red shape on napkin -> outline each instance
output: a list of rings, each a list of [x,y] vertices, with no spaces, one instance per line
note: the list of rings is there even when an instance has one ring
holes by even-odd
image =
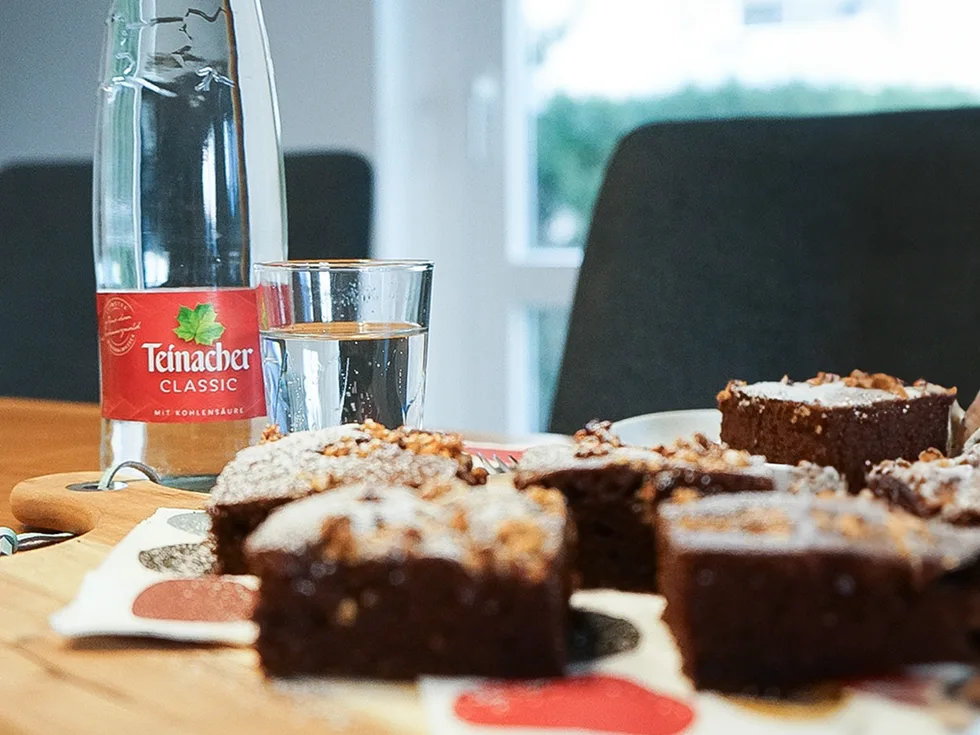
[[[250,619],[256,600],[257,592],[237,582],[216,577],[173,579],[156,583],[143,590],[133,602],[132,613],[138,617],[167,620],[210,622],[232,622]]]
[[[488,684],[462,694],[455,700],[454,711],[458,718],[473,724],[518,727],[554,728],[577,728],[621,735],[672,735],[684,731],[694,719],[694,711],[683,702],[668,696],[656,693],[625,679],[598,675],[530,683],[524,682]]]
[[[467,453],[489,459],[499,456],[503,460],[519,460],[524,453],[524,449],[518,448],[510,448],[504,445],[484,444],[465,442],[464,449]]]

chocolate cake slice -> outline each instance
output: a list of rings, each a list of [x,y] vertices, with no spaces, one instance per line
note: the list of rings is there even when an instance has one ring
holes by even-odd
[[[350,486],[292,503],[273,512],[245,544],[249,563],[262,580],[254,618],[259,628],[257,648],[264,671],[273,676],[319,675],[409,679],[423,674],[534,678],[562,675],[565,664],[569,591],[565,571],[565,503],[558,492],[539,488],[523,493],[504,488],[454,491],[426,500],[412,488],[361,484]]]
[[[546,486],[562,491],[576,527],[577,543],[574,563],[582,588],[608,588],[649,593],[656,590],[654,521],[656,504],[680,487],[699,494],[770,490],[774,485],[773,472],[765,466],[763,459],[711,442],[700,435],[665,446],[648,449],[623,445],[610,431],[609,422],[593,422],[575,435],[575,444],[538,446],[528,449],[519,461],[514,481],[515,487]]]
[[[732,692],[776,694],[820,680],[887,673],[905,665],[944,661],[974,662],[977,658],[980,627],[980,535],[977,531],[919,519],[873,498],[849,496],[826,498],[807,494],[767,493],[715,496],[693,503],[660,506],[658,583],[667,603],[664,617],[683,658],[683,671],[697,687]]]
[[[887,460],[875,465],[868,475],[867,484],[872,493],[920,517],[927,518],[936,517],[957,525],[980,525],[980,454],[970,453],[954,458],[945,458],[937,451],[921,453],[919,461]]]
[[[355,424],[281,436],[275,431],[268,432],[262,444],[240,451],[220,474],[209,498],[207,508],[211,521],[211,539],[220,573],[241,574],[249,572],[241,549],[246,538],[278,506],[343,485],[361,482],[374,482],[406,485],[414,488],[460,480],[472,486],[486,482],[486,471],[473,468],[472,457],[465,453],[460,435],[434,433],[408,429],[389,430],[372,420],[361,425]]]
[[[794,465],[802,460],[835,467],[845,476],[852,491],[856,492],[864,486],[865,474],[873,464],[885,459],[913,459],[930,447],[946,448],[949,437],[950,411],[957,391],[921,381],[909,387],[890,375],[855,372],[845,378],[826,372],[804,382],[782,381],[747,384],[743,381],[732,381],[718,394],[718,407],[722,414],[721,439],[732,447],[765,456],[769,462]]]

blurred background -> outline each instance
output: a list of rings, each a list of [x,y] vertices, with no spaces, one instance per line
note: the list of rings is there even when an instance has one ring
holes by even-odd
[[[372,166],[375,186],[371,252],[378,257],[422,257],[436,260],[426,421],[431,426],[523,433],[546,428],[565,337],[565,328],[595,196],[609,155],[623,134],[647,121],[770,115],[809,115],[980,106],[980,4],[972,0],[390,0],[263,0],[279,95],[283,140],[287,152],[342,150],[361,154]],[[108,1],[2,0],[0,4],[0,168],[19,162],[91,158],[94,135],[97,72]],[[90,241],[76,246],[91,253]]]

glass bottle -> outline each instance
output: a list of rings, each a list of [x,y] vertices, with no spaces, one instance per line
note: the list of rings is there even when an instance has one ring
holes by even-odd
[[[255,301],[251,280],[252,262],[285,260],[286,227],[285,192],[277,101],[260,0],[114,0],[107,23],[95,151],[93,214],[102,383],[102,467],[137,459],[156,468],[170,485],[206,490],[229,457],[258,437],[265,420]]]

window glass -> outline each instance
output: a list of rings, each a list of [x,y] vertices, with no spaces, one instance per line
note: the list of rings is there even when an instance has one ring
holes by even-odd
[[[761,115],[812,115],[980,105],[980,4],[972,0],[520,0],[529,73],[532,171],[536,183],[529,188],[535,198],[530,246],[544,248],[582,248],[596,194],[610,153],[623,134],[645,122],[697,118],[719,118]]]

